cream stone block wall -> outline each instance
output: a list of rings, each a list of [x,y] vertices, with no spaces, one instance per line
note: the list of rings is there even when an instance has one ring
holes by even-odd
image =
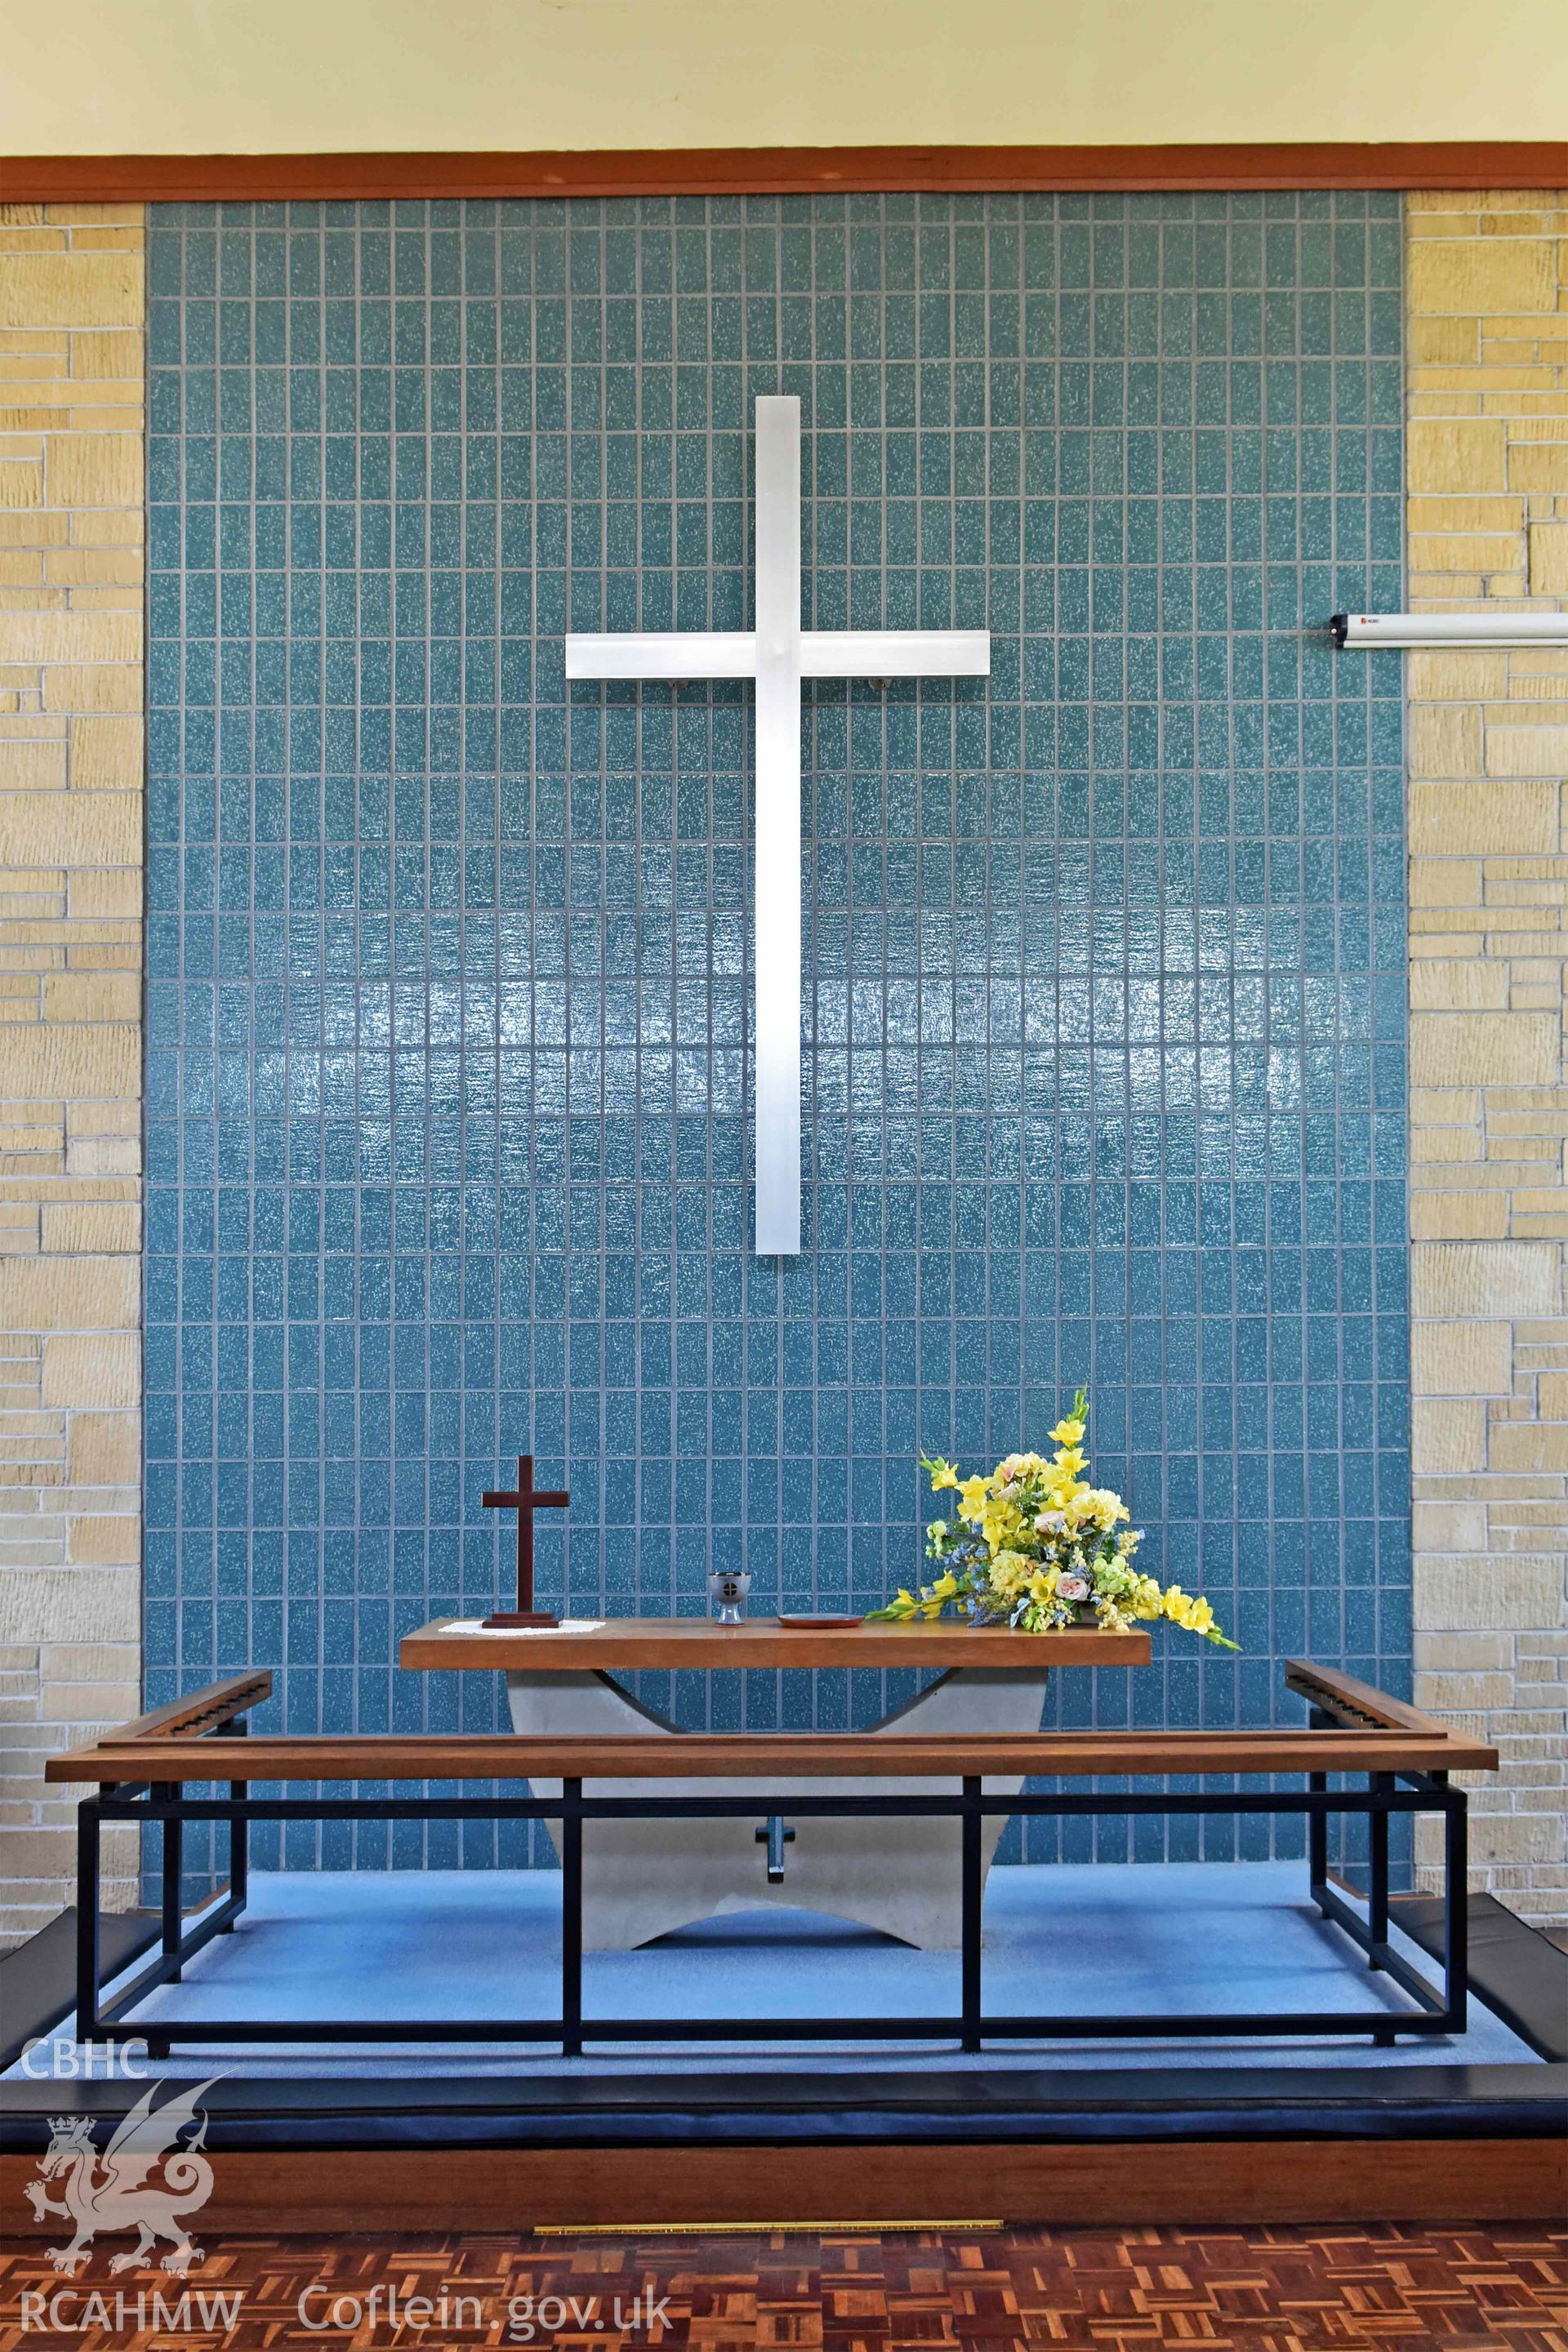
[[[140,999],[142,847],[143,310],[141,206],[0,205],[0,1946],[30,1933],[74,1895],[74,1800],[45,1790],[41,1772],[48,1754],[138,1709],[140,1682]],[[124,1837],[106,1852],[110,1901],[132,1900],[133,1854]]]
[[[135,1710],[140,1676],[140,990],[142,841],[142,217],[140,206],[0,206],[0,1945],[17,1940],[72,1896],[72,1805],[45,1794],[44,1759],[87,1729]],[[1568,654],[1545,650],[1409,656],[1414,1463],[1417,1697],[1498,1741],[1505,1770],[1476,1797],[1474,1852],[1479,1881],[1533,1916],[1568,1915],[1567,1566],[1568,1562],[1568,1088],[1563,1084]],[[1568,600],[1568,193],[1410,197],[1408,529],[1411,603],[1454,610],[1506,599]],[[132,1898],[133,1854],[115,1851],[110,1899]]]
[[[1568,650],[1413,652],[1409,664],[1415,1618],[1417,1702],[1468,1722],[1500,1746],[1503,1772],[1472,1794],[1472,1855],[1479,1881],[1519,1911],[1544,1919],[1568,1916],[1568,1305],[1566,1301],[1568,1097],[1563,1061],[1568,853],[1563,829],[1568,753]],[[1545,609],[1568,597],[1568,192],[1409,196],[1408,560],[1412,606],[1459,611],[1526,599]]]

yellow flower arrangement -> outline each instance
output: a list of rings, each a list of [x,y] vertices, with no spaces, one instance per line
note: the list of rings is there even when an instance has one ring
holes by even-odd
[[[1016,1453],[1004,1458],[990,1475],[961,1478],[955,1465],[940,1457],[920,1457],[934,1491],[956,1493],[956,1520],[934,1519],[927,1528],[927,1557],[942,1566],[936,1580],[914,1592],[904,1589],[874,1617],[888,1621],[933,1620],[956,1606],[975,1623],[1005,1623],[1026,1632],[1059,1631],[1090,1614],[1106,1630],[1126,1631],[1141,1621],[1164,1620],[1226,1649],[1238,1647],[1221,1632],[1207,1599],[1188,1595],[1177,1583],[1165,1588],[1135,1565],[1142,1532],[1130,1527],[1128,1507],[1113,1490],[1090,1485],[1086,1475],[1087,1392],[1079,1388],[1069,1413],[1050,1431],[1055,1454]]]

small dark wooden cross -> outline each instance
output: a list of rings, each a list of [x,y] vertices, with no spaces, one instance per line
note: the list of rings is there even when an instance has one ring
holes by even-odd
[[[518,1512],[517,1537],[517,1605],[514,1611],[500,1610],[482,1621],[486,1627],[555,1626],[556,1616],[534,1610],[533,1601],[533,1512],[540,1507],[565,1508],[571,1500],[568,1491],[542,1491],[533,1486],[533,1456],[526,1454],[519,1456],[517,1490],[512,1492],[486,1491],[480,1499],[486,1508],[515,1508]]]

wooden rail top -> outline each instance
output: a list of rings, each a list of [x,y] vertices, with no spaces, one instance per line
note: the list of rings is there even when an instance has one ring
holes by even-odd
[[[1440,1728],[1435,1737],[1409,1730],[1291,1729],[1213,1732],[1098,1732],[910,1737],[887,1734],[624,1735],[608,1737],[424,1736],[274,1736],[237,1740],[162,1737],[128,1741],[117,1737],[48,1760],[47,1780],[99,1783],[583,1780],[907,1778],[958,1779],[965,1775],[1163,1777],[1182,1774],[1495,1769],[1497,1751]]]
[[[272,1694],[273,1681],[270,1670],[257,1669],[227,1677],[146,1713],[108,1735],[116,1743],[126,1740],[196,1735],[213,1730],[264,1703]]]
[[[1346,1727],[1379,1729],[1406,1729],[1427,1735],[1458,1736],[1456,1727],[1392,1696],[1342,1671],[1293,1659],[1285,1664],[1286,1686]]]
[[[1184,1775],[1497,1769],[1498,1753],[1465,1730],[1421,1712],[1337,1670],[1293,1660],[1286,1666],[1286,1685],[1334,1720],[1333,1727],[1200,1731],[1072,1731],[1016,1735],[783,1734],[772,1733],[579,1736],[282,1734],[237,1738],[223,1728],[271,1695],[271,1674],[258,1670],[220,1680],[47,1762],[46,1780],[107,1786],[146,1783],[581,1780],[930,1778],[951,1781],[967,1775],[1145,1778]]]

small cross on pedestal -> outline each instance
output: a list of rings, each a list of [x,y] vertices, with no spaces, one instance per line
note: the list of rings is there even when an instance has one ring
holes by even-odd
[[[518,1485],[515,1492],[486,1491],[480,1498],[486,1508],[513,1507],[518,1510],[517,1540],[517,1609],[510,1611],[499,1610],[482,1621],[485,1626],[493,1628],[556,1626],[558,1620],[553,1614],[536,1611],[533,1606],[533,1511],[540,1507],[566,1508],[570,1500],[569,1491],[540,1491],[533,1486],[533,1456],[525,1454],[518,1458]]]

